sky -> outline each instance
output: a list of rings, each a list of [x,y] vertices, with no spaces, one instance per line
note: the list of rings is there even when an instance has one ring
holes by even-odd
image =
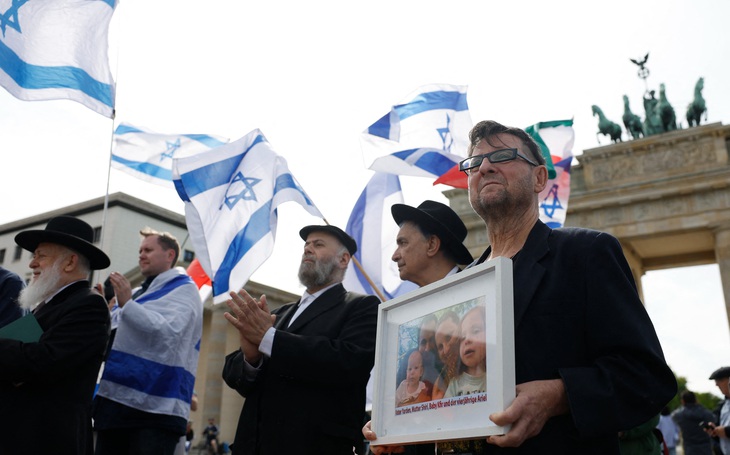
[[[142,181],[109,167],[112,131],[120,121],[166,134],[215,134],[234,140],[259,127],[329,222],[344,227],[355,201],[371,176],[359,147],[359,134],[417,87],[432,83],[466,84],[472,121],[491,119],[522,128],[540,121],[574,118],[576,137],[574,155],[598,146],[597,119],[591,116],[591,105],[598,105],[613,122],[621,123],[624,95],[628,95],[634,113],[644,116],[641,100],[646,87],[629,59],[641,59],[649,51],[647,87],[657,90],[662,82],[680,120],[698,79],[704,76],[709,122],[730,122],[730,34],[726,26],[730,3],[724,0],[583,2],[579,1],[486,1],[376,0],[363,2],[271,0],[264,2],[164,0],[121,0],[110,28],[110,63],[116,83],[116,119],[112,121],[72,101],[22,102],[0,89],[0,194],[5,194],[0,224],[121,191],[183,214],[183,205],[174,191]],[[719,393],[707,376],[717,367],[730,364],[730,334],[717,265],[648,272],[643,278],[646,307],[654,323],[670,366],[696,391]],[[299,294],[303,290],[295,278],[302,246],[297,231],[304,225],[322,223],[294,203],[279,208],[279,226],[274,253],[251,279]],[[447,202],[441,192],[450,188],[420,177],[402,177],[405,204],[417,205],[427,198]],[[0,11],[5,11],[11,0],[0,0]]]

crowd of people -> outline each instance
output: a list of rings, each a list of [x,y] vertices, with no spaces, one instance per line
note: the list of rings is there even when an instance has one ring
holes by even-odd
[[[381,444],[365,414],[365,388],[375,361],[378,297],[346,291],[341,282],[358,245],[346,232],[332,225],[306,225],[299,233],[304,243],[298,277],[306,290],[300,299],[270,312],[265,294],[255,298],[242,289],[230,292],[225,317],[238,334],[239,348],[227,355],[222,375],[227,385],[245,397],[231,451],[236,455],[321,454],[364,454],[363,435],[373,453],[532,454],[620,454],[620,442],[633,428],[658,426],[660,412],[677,393],[676,385],[617,238],[602,232],[579,228],[551,229],[538,219],[538,195],[547,184],[547,167],[538,145],[525,131],[484,120],[471,129],[468,156],[458,167],[467,174],[469,203],[485,223],[489,246],[475,261],[463,243],[468,231],[457,215],[446,205],[429,200],[416,207],[396,203],[391,210],[399,229],[393,256],[402,278],[423,287],[497,257],[510,258],[513,278],[515,400],[488,418],[507,432],[476,440],[404,445]],[[88,224],[74,217],[55,217],[41,230],[22,231],[14,240],[32,254],[33,278],[17,297],[21,310],[31,311],[43,332],[35,342],[0,338],[0,425],[6,450],[15,454],[173,454],[188,428],[202,329],[202,306],[196,286],[183,270],[176,267],[181,247],[172,235],[148,229],[140,230],[139,266],[145,282],[135,289],[124,275],[113,271],[108,279],[114,296],[107,299],[89,283],[90,271],[109,267],[109,257],[93,244],[93,231]],[[417,343],[402,347],[403,367],[394,382],[396,406],[487,392],[486,312],[481,302],[467,302],[420,318],[412,334]],[[716,415],[702,413],[701,435],[716,439],[722,452],[730,455],[728,366],[711,374],[726,399]],[[694,395],[682,394],[683,406],[670,417],[679,426],[684,444],[691,440],[688,426]],[[218,429],[212,421],[204,435],[211,445],[217,441]]]

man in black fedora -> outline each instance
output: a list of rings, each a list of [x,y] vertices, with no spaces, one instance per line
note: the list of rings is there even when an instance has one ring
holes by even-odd
[[[356,242],[340,228],[329,226],[307,226],[300,230],[300,235],[305,242],[298,278],[307,289],[300,300],[269,313],[264,295],[257,301],[242,289],[239,293],[232,292],[228,305],[231,311],[224,316],[239,331],[241,347],[226,357],[223,376],[227,384],[246,398],[241,414],[232,450],[234,455],[325,454],[353,454],[353,446],[359,446],[361,441],[360,430],[365,404],[365,388],[374,359],[378,298],[346,291],[341,283],[351,257],[357,250]]]
[[[397,263],[401,280],[412,281],[421,288],[460,271],[459,265],[465,265],[472,262],[473,258],[463,243],[467,234],[467,229],[463,222],[453,209],[446,205],[435,201],[426,200],[417,207],[401,204],[394,204],[391,208],[393,219],[400,228],[396,238],[397,247],[391,259]],[[431,319],[425,318],[421,325],[419,333],[419,349],[422,354],[424,371],[423,378],[435,382],[442,365],[436,350],[435,334],[437,325],[435,318]],[[375,454],[386,453],[392,450],[402,450],[408,455],[434,454],[435,449],[433,444],[421,444],[403,447],[375,446],[370,448]],[[475,443],[468,441],[455,443],[442,448],[456,454],[461,453],[462,448],[477,454],[484,444],[475,447]],[[368,422],[362,431],[367,440],[375,440],[376,436],[372,431]],[[435,376],[428,372],[433,371]]]
[[[110,328],[109,312],[104,298],[90,288],[89,276],[92,270],[108,268],[110,261],[108,256],[93,244],[93,229],[86,222],[73,217],[61,216],[50,219],[45,229],[21,231],[15,238],[16,244],[33,253],[29,266],[34,271],[30,284],[20,293],[19,302],[24,309],[31,310],[43,333],[36,342],[22,342],[12,339],[0,339],[0,437],[3,441],[3,453],[22,454],[92,454],[91,403]]]
[[[447,205],[427,199],[416,208],[403,204],[394,204],[390,210],[396,223],[400,228],[396,238],[397,247],[391,259],[397,263],[401,279],[411,281],[421,287],[432,283],[458,271],[458,264],[466,265],[472,262],[473,258],[463,243],[468,230],[457,214]]]

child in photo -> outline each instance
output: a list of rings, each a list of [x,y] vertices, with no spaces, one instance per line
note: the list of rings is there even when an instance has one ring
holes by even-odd
[[[416,403],[430,401],[431,397],[430,386],[421,380],[424,371],[422,354],[417,348],[409,352],[406,374],[406,379],[401,382],[396,390],[396,407],[399,407]]]
[[[458,375],[450,381],[446,390],[445,397],[453,397],[477,393],[486,392],[486,347],[485,310],[483,306],[477,306],[468,311],[462,319],[460,326],[460,344],[459,351],[461,363]]]

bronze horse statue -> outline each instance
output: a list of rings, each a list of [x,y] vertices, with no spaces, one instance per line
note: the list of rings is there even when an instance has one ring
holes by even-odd
[[[665,86],[662,82],[660,85],[659,102],[657,106],[659,116],[661,120],[662,128],[664,132],[673,131],[677,129],[675,111],[668,101],[665,92]]]
[[[695,126],[699,126],[703,112],[707,122],[707,110],[705,101],[702,95],[702,91],[704,87],[704,78],[700,77],[695,86],[694,93],[694,99],[688,106],[686,114],[686,117],[689,127]]]
[[[621,142],[621,137],[622,131],[620,125],[613,122],[606,118],[601,109],[598,106],[594,105],[592,107],[593,116],[599,116],[599,130],[596,134],[598,143],[600,144],[599,134],[608,135],[614,143]]]
[[[628,96],[624,95],[623,97],[624,105],[624,113],[622,119],[626,130],[629,135],[634,139],[640,138],[643,134],[643,130],[641,118],[637,115],[632,112],[629,105],[629,101]]]

